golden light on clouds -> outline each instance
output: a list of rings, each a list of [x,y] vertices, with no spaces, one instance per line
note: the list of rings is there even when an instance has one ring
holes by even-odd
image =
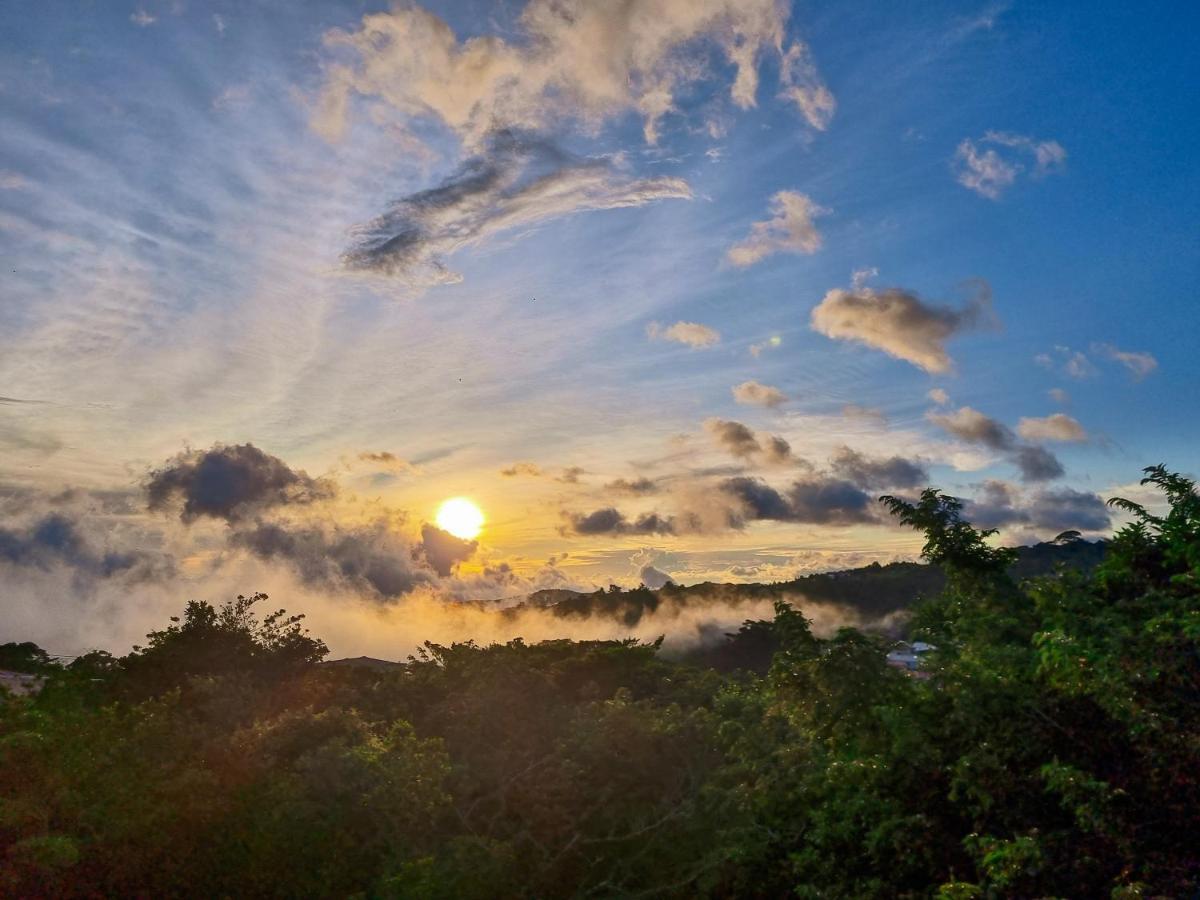
[[[476,538],[480,532],[485,520],[484,514],[473,502],[463,497],[456,497],[444,501],[439,508],[436,517],[438,527],[460,539],[469,540]]]

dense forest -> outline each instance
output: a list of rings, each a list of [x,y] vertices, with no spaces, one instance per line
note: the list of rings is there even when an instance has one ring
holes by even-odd
[[[930,488],[916,500],[881,498],[902,523],[924,533],[927,586],[908,623],[909,637],[935,646],[915,673],[886,665],[893,635],[847,628],[820,638],[801,612],[780,600],[773,621],[750,621],[723,646],[748,648],[749,665],[721,646],[677,659],[636,641],[429,645],[405,664],[381,667],[321,665],[327,649],[296,616],[262,609],[268,598],[254,594],[217,607],[198,601],[122,659],[97,651],[61,667],[29,643],[0,647],[0,667],[44,675],[41,693],[0,700],[0,894],[17,897],[169,896],[554,897],[1182,897],[1196,892],[1200,861],[1200,501],[1192,481],[1155,466],[1146,475],[1167,501],[1162,514],[1116,499],[1132,518],[1092,561],[1034,577],[962,518],[959,501]]]

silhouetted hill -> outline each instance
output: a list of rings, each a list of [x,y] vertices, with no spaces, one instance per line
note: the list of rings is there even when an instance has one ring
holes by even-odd
[[[683,608],[721,604],[734,606],[801,596],[809,602],[842,607],[860,621],[872,622],[911,607],[918,598],[940,594],[946,578],[937,566],[914,562],[897,562],[884,565],[875,563],[859,568],[802,576],[786,582],[738,584],[705,582],[686,586],[670,583],[655,591],[642,586],[628,590],[615,587],[588,593],[559,589],[535,592],[508,612],[526,605],[547,609],[561,617],[610,617],[632,627],[647,613],[654,613],[665,604]],[[1066,540],[1060,543],[1049,542],[1018,548],[1018,558],[1009,571],[1019,580],[1051,574],[1060,566],[1088,572],[1103,559],[1106,544],[1102,541]]]

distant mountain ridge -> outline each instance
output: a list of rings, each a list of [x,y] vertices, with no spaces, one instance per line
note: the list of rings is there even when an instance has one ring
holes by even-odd
[[[945,584],[945,576],[938,566],[915,562],[897,562],[884,565],[877,563],[851,569],[802,576],[789,581],[770,583],[722,583],[706,582],[685,586],[670,583],[659,589],[640,587],[632,589],[611,588],[588,593],[558,588],[533,592],[524,601],[501,612],[509,615],[528,607],[538,607],[563,617],[609,616],[634,626],[644,613],[656,611],[663,603],[680,605],[781,599],[802,594],[808,601],[848,607],[865,619],[877,619],[911,607],[920,598],[939,594]],[[1088,572],[1104,558],[1106,542],[1075,539],[1019,547],[1017,559],[1009,570],[1017,580],[1052,574],[1059,565]]]

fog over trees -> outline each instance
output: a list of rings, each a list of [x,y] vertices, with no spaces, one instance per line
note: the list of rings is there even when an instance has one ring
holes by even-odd
[[[40,678],[41,690],[0,701],[0,894],[6,896],[721,897],[1139,897],[1188,895],[1200,874],[1193,838],[1200,823],[1200,502],[1193,481],[1154,466],[1144,481],[1163,493],[1163,514],[1117,499],[1132,520],[1101,546],[1064,533],[1056,543],[1073,563],[1029,579],[1042,563],[993,544],[964,519],[960,501],[929,488],[918,499],[880,498],[897,520],[925,534],[922,598],[902,629],[921,653],[916,666],[894,666],[895,634],[844,627],[820,637],[802,612],[777,600],[773,618],[750,621],[718,643],[679,654],[639,640],[429,645],[403,664],[361,659],[329,664],[325,643],[260,593],[215,606],[196,600],[124,658],[97,651],[65,663],[28,642],[0,646],[0,668]],[[551,598],[565,617],[606,601],[624,616],[672,588]],[[881,580],[858,575],[842,580],[849,595]]]

